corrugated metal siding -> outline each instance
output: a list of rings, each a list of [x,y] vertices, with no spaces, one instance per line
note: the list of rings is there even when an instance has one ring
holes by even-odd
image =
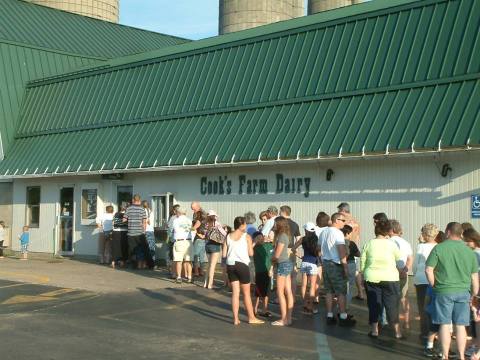
[[[77,56],[66,55],[59,53],[2,43],[0,39],[0,131],[2,138],[3,151],[7,151],[11,144],[14,138],[16,126],[25,90],[25,86],[27,82],[33,79],[51,76],[57,74],[75,70],[81,67],[99,62],[94,59]]]
[[[435,81],[469,74],[478,78],[480,70],[480,49],[479,32],[480,2],[468,0],[418,1],[400,9],[395,8],[390,12],[372,12],[328,22],[320,22],[316,25],[262,37],[247,39],[241,45],[236,42],[225,43],[220,46],[200,48],[194,53],[181,53],[166,58],[150,59],[148,53],[144,59],[147,63],[138,62],[121,67],[95,71],[50,82],[46,85],[36,84],[29,89],[30,101],[26,105],[19,135],[41,131],[154,118],[257,105],[262,106],[274,102],[294,99],[300,101],[319,96],[327,97],[348,96],[357,92],[391,87],[406,86],[424,81]],[[292,28],[297,20],[291,20]]]
[[[40,47],[78,54],[107,58],[111,58],[148,51],[187,42],[188,40],[176,37],[152,32],[90,18],[17,0],[1,0],[0,5],[0,39],[8,40]]]
[[[435,223],[443,230],[449,221],[471,222],[476,228],[480,228],[480,219],[470,219],[470,194],[480,193],[480,170],[478,166],[480,159],[478,152],[464,152],[455,154],[439,154],[419,158],[363,160],[354,161],[344,160],[333,161],[326,164],[267,166],[259,166],[240,168],[204,169],[197,171],[171,172],[126,175],[121,184],[134,185],[134,192],[149,200],[153,194],[173,193],[176,201],[188,209],[192,201],[199,200],[205,210],[214,209],[219,215],[222,223],[233,225],[233,218],[251,210],[256,214],[273,204],[278,207],[288,203],[292,208],[292,218],[301,225],[309,221],[314,221],[319,210],[330,214],[336,211],[336,206],[345,200],[351,204],[352,213],[361,224],[361,241],[365,242],[373,237],[372,215],[377,212],[386,212],[389,217],[397,219],[402,223],[406,239],[415,247],[422,226],[426,223]],[[59,198],[59,188],[64,185],[76,184],[77,216],[79,213],[79,185],[91,182],[100,184],[99,198],[103,203],[116,202],[116,181],[104,181],[99,177],[82,176],[55,179],[14,180],[15,211],[14,215],[13,234],[17,235],[25,221],[25,186],[38,185],[42,188],[41,228],[32,233],[32,243],[37,251],[51,251],[52,231],[55,221],[55,204]],[[305,198],[303,194],[276,194],[274,185],[276,173],[281,173],[286,177],[311,177],[310,197]],[[200,195],[200,179],[203,175],[215,180],[220,176],[227,176],[234,182],[232,195]],[[97,242],[93,226],[81,226],[77,217],[75,254],[96,254]],[[238,195],[238,177],[241,173],[251,179],[267,179],[270,185],[268,194]],[[443,163],[449,163],[454,171],[446,178],[441,177],[440,173]],[[325,176],[327,168],[332,168],[335,173],[332,181],[326,181]],[[103,208],[99,205],[99,215]]]
[[[172,165],[225,163],[260,159],[294,158],[298,155],[303,158],[344,154],[375,153],[389,151],[409,150],[413,145],[417,149],[437,149],[441,141],[441,147],[464,146],[469,140],[471,144],[480,144],[480,105],[476,99],[480,98],[480,80],[473,80],[457,83],[333,99],[192,117],[60,133],[16,139],[11,156],[0,163],[0,175],[35,174],[70,171],[107,170]],[[119,141],[128,145],[128,151],[119,151]]]

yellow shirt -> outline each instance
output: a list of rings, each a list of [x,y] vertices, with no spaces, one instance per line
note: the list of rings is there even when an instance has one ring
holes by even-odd
[[[365,281],[375,283],[383,281],[399,281],[399,273],[396,266],[396,262],[401,256],[399,249],[390,239],[372,239],[364,245],[361,257],[361,270],[363,273]]]

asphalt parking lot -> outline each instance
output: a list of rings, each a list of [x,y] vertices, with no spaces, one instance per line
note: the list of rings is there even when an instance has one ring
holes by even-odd
[[[157,359],[161,358],[184,359],[223,359],[227,358],[248,359],[392,359],[419,359],[423,358],[417,334],[413,330],[407,340],[398,342],[386,334],[382,339],[374,341],[366,336],[368,330],[365,305],[360,302],[354,304],[352,310],[358,320],[358,325],[352,329],[325,326],[322,304],[319,314],[313,317],[301,314],[300,304],[296,309],[293,326],[286,328],[277,328],[269,324],[253,326],[242,323],[238,328],[231,324],[229,292],[223,291],[209,291],[195,285],[185,284],[178,285],[165,278],[162,273],[158,271],[158,289],[137,287],[133,290],[102,292],[49,285],[48,281],[40,284],[27,281],[0,280],[0,338],[2,342],[2,359],[112,359]],[[99,265],[85,264],[84,281],[98,273]],[[20,273],[22,266],[37,267],[33,261],[26,265],[15,263],[10,273]],[[67,262],[55,265],[60,270],[68,273],[69,266],[76,266]],[[4,270],[6,262],[0,264],[0,278],[13,277]],[[138,272],[135,276],[141,277],[153,275],[149,272]],[[272,309],[274,314],[278,313],[278,308],[273,304]],[[48,275],[35,274],[47,280]],[[122,276],[121,272],[116,271],[115,276]]]

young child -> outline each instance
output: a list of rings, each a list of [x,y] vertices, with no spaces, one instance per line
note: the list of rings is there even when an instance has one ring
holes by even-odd
[[[20,241],[21,247],[22,256],[21,260],[27,260],[28,256],[28,248],[30,240],[29,227],[24,225],[23,230],[23,231],[18,237]]]
[[[266,242],[262,233],[258,231],[253,234],[254,248],[255,279],[255,291],[256,299],[254,313],[268,318],[272,316],[268,309],[268,291],[269,291],[272,274],[272,266],[271,259],[273,251],[273,244],[270,242]],[[263,312],[258,314],[258,309],[261,301],[263,302]]]
[[[0,259],[2,259],[4,258],[3,251],[3,244],[5,240],[6,234],[5,224],[4,221],[0,221]]]
[[[318,238],[315,232],[315,225],[312,223],[308,223],[303,226],[305,232],[305,236],[299,239],[294,246],[294,251],[301,245],[303,249],[304,256],[302,258],[301,268],[300,270],[302,274],[302,283],[301,294],[304,301],[304,313],[312,315],[318,313],[318,310],[314,308],[314,302],[316,295],[316,283],[318,275],[319,256],[320,250],[318,244]],[[307,295],[307,288],[310,283],[309,293]]]

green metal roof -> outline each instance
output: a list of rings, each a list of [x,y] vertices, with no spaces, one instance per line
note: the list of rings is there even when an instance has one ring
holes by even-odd
[[[479,36],[480,2],[466,0],[378,1],[304,18],[185,45],[152,54],[109,62],[109,68],[95,69],[30,84],[22,112],[22,121],[10,156],[0,164],[0,174],[8,176],[102,170],[118,171],[137,168],[294,159],[308,159],[329,156],[362,155],[461,148],[480,145],[480,45]],[[129,140],[131,157],[118,153],[118,139]]]
[[[54,49],[64,52],[102,58],[111,58],[133,54],[175,45],[189,41],[181,38],[147,31],[78,15],[55,9],[25,2],[18,0],[1,0],[0,5],[0,39],[32,46],[50,49]]]
[[[101,21],[17,0],[0,0],[0,160],[8,150],[13,140],[18,120],[19,111],[23,98],[26,83],[31,80],[54,76],[79,69],[88,65],[98,64],[112,58],[166,47],[187,42],[188,40]]]

